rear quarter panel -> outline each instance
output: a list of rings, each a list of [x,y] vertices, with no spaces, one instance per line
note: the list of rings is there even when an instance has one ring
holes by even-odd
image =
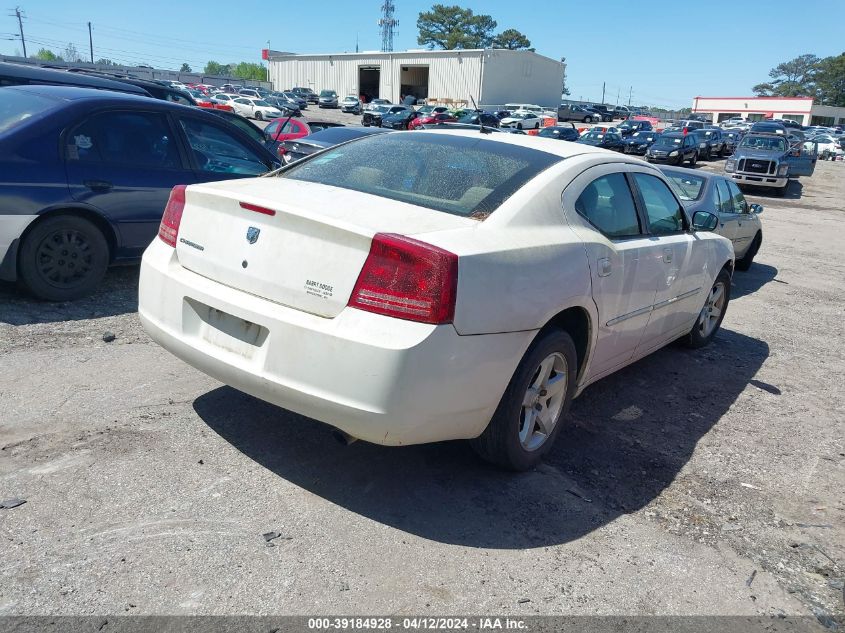
[[[457,299],[454,326],[463,335],[538,330],[561,311],[570,307],[582,307],[594,316],[595,307],[592,301],[589,267],[584,247],[566,222],[561,205],[561,193],[571,179],[562,174],[561,169],[553,167],[529,182],[477,227],[443,232],[421,238],[460,255]],[[549,139],[549,143],[563,142]]]

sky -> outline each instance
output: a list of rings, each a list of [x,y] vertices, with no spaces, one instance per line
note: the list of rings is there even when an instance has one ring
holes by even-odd
[[[839,55],[845,48],[841,19],[844,0],[710,0],[696,4],[651,0],[627,0],[520,2],[497,0],[471,2],[439,0],[491,15],[498,23],[497,32],[512,27],[526,34],[539,54],[558,59],[565,57],[571,98],[600,102],[605,83],[605,102],[627,104],[630,94],[633,104],[674,108],[689,107],[694,96],[748,96],[754,84],[767,81],[769,69],[800,54]],[[184,61],[198,71],[210,60],[226,63],[242,61],[260,62],[261,48],[303,53],[355,51],[356,38],[361,51],[381,48],[378,22],[382,0],[314,0],[295,3],[255,3],[226,0],[109,0],[18,0],[24,16],[23,25],[29,55],[46,46],[60,55],[70,41],[82,55],[88,55],[88,21],[92,23],[94,59],[104,57],[120,62],[178,69]],[[395,0],[398,29],[393,50],[418,49],[416,22],[418,14],[435,2]],[[0,53],[15,54],[21,51],[17,19],[8,2],[0,17]]]

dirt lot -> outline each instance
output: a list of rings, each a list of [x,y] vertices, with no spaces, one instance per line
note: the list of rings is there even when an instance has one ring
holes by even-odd
[[[27,503],[0,511],[3,563],[0,567],[0,614],[313,614],[324,613],[459,614],[778,614],[815,616],[825,626],[843,625],[843,576],[845,572],[845,394],[844,234],[845,164],[820,163],[813,178],[794,183],[786,200],[750,195],[764,206],[765,243],[751,271],[736,274],[729,313],[713,346],[696,352],[671,346],[591,387],[579,398],[548,462],[534,472],[507,475],[481,463],[463,442],[397,449],[358,443],[341,448],[325,427],[229,389],[178,361],[148,340],[135,315],[137,268],[114,269],[97,295],[70,305],[35,303],[6,284],[0,294],[0,500],[19,497]],[[272,531],[282,534],[267,544],[262,535]]]

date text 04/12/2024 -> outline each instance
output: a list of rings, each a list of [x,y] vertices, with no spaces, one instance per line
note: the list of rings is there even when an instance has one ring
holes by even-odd
[[[473,630],[526,630],[526,624],[523,620],[509,618],[487,617],[475,619],[465,618],[425,617],[407,617],[402,619],[370,617],[352,617],[348,618],[308,618],[308,628],[312,630],[389,630],[394,628],[402,630],[437,630],[450,631]]]

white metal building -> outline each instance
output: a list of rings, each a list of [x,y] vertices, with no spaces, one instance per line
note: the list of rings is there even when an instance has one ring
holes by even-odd
[[[751,121],[774,118],[779,119],[792,119],[803,125],[832,125],[845,123],[845,108],[819,105],[815,105],[812,97],[694,97],[692,113],[712,114],[714,123],[738,116]]]
[[[410,94],[417,98],[447,103],[471,105],[473,98],[478,105],[497,105],[510,102],[533,103],[557,108],[560,98],[565,67],[563,63],[532,52],[500,49],[473,49],[469,50],[415,50],[400,52],[374,52],[301,55],[270,51],[268,57],[270,79],[275,89],[284,90],[299,86],[310,88],[316,92],[326,89],[333,89],[342,97],[348,95],[366,95],[370,98],[385,98],[397,104],[403,96]]]

